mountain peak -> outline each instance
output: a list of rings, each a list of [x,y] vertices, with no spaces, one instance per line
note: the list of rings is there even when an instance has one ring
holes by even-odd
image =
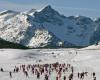
[[[52,6],[49,5],[44,8],[39,12],[35,12],[34,15],[35,16],[34,19],[35,21],[40,22],[51,22],[55,21],[55,22],[59,21],[58,17],[56,16],[61,16],[57,11],[50,7]]]
[[[42,12],[55,14],[57,14],[59,13],[55,10],[49,5],[47,6],[44,8],[43,8]]]
[[[47,5],[44,9],[52,9],[51,5]]]

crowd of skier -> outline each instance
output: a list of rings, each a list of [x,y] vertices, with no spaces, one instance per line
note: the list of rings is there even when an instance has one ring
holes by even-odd
[[[77,78],[77,80],[86,80],[85,79],[86,77],[91,76],[91,80],[96,80],[96,76],[95,72],[92,72],[90,76],[90,73],[86,71],[84,72],[79,72],[77,71],[76,73],[74,66],[70,65],[72,64],[67,64],[63,63],[65,64],[61,64],[57,62],[56,63],[48,64],[21,64],[17,66],[15,65],[14,69],[12,70],[14,71],[9,71],[9,77],[12,78],[13,78],[14,73],[17,73],[22,72],[24,75],[24,77],[29,78],[30,76],[29,72],[30,73],[34,76],[33,77],[35,76],[37,80],[41,80],[41,75],[44,79],[42,80],[76,80],[76,79],[73,78]],[[0,70],[1,73],[5,72],[5,69],[2,67]],[[51,79],[51,77],[53,77],[55,78]],[[53,75],[55,76],[52,76]]]

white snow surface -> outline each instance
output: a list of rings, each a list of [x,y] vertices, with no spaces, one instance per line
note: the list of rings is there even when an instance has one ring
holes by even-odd
[[[74,66],[77,70],[78,71],[88,71],[89,73],[93,72],[97,72],[96,73],[97,80],[100,80],[100,50],[98,50],[93,47],[95,49],[88,49],[90,48],[86,49],[32,49],[26,50],[10,49],[0,49],[0,67],[2,67],[5,69],[3,70],[12,71],[15,65],[17,66],[23,64],[41,64],[48,63],[48,64],[57,62],[62,63],[67,63],[65,64],[69,63]],[[27,78],[21,73],[20,72],[18,73],[13,74],[13,75],[12,79],[9,78],[9,76],[8,72],[3,72],[5,73],[0,72],[0,80],[32,80],[37,80],[36,77],[32,77],[32,75],[29,76],[29,78]],[[86,79],[84,80],[93,80],[90,78]],[[54,79],[53,78],[55,74],[54,74],[51,80],[56,80]],[[42,78],[40,79],[38,80],[45,80]],[[76,79],[72,79],[74,80],[78,80],[77,77]],[[77,55],[76,53],[77,51]]]

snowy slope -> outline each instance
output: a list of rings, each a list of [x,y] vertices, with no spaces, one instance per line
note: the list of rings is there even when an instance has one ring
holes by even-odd
[[[95,22],[91,19],[87,17],[83,16],[79,16],[75,17],[74,16],[66,17],[58,13],[58,12],[51,8],[51,6],[47,6],[40,11],[38,10],[33,9],[25,13],[18,12],[7,10],[9,11],[1,12],[0,15],[0,37],[8,41],[16,43],[19,43],[26,46],[33,47],[43,47],[49,45],[50,43],[54,43],[51,45],[55,45],[58,46],[60,41],[61,42],[62,42],[64,46],[72,45],[77,46],[86,46],[90,45],[90,41],[93,36],[96,26]]]
[[[91,76],[91,72],[96,72],[96,75],[97,79],[95,80],[100,80],[100,72],[99,67],[100,69],[100,63],[99,65],[100,61],[100,50],[91,50],[75,49],[37,49],[31,50],[33,49],[28,50],[24,50],[8,49],[1,49],[0,52],[0,67],[3,67],[7,72],[2,73],[1,71],[0,74],[0,80],[22,80],[22,79],[27,80],[37,80],[36,77],[29,73],[29,78],[27,78],[23,75],[24,74],[20,72],[16,73],[13,73],[13,78],[11,79],[9,77],[8,71],[12,71],[15,65],[18,66],[22,64],[39,64],[37,63],[41,64],[48,63],[48,64],[57,62],[64,63],[69,63],[75,67],[75,70],[80,72],[83,71],[88,71]],[[53,76],[49,78],[51,78],[53,79],[51,80],[56,80],[54,79],[53,78],[53,77],[57,75],[53,74]],[[92,77],[91,77],[87,79],[84,80],[92,80]],[[42,76],[41,79],[38,80],[44,80]],[[76,78],[76,79],[73,80],[80,80]],[[76,53],[77,50],[77,55]],[[67,75],[69,74],[68,72]]]
[[[100,50],[100,44],[96,45],[93,45],[83,48],[85,50]]]

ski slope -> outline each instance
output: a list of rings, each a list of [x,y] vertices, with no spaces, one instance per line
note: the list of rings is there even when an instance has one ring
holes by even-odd
[[[96,72],[96,74],[97,80],[100,80],[100,50],[98,49],[93,49],[94,47],[91,49],[91,46],[90,48],[86,49],[88,48],[80,49],[33,49],[25,50],[9,49],[0,49],[0,68],[3,67],[6,72],[0,72],[0,80],[33,80],[37,80],[36,78],[36,76],[32,76],[32,75],[29,71],[29,78],[26,78],[21,72],[13,74],[13,75],[12,79],[9,77],[9,73],[8,72],[13,70],[13,69],[15,65],[18,66],[21,64],[42,64],[49,63],[47,64],[58,62],[63,64],[64,63],[69,63],[75,67],[75,70],[76,72],[81,71],[79,72],[84,71],[88,71],[90,75],[91,75],[92,72]],[[55,77],[55,73],[53,73],[50,78],[50,80],[55,80],[54,75]],[[91,76],[89,76],[88,77],[88,78],[83,79],[85,80],[92,80]],[[37,79],[39,80],[44,80],[42,75],[40,79]],[[72,80],[80,80],[76,78],[74,79]]]

